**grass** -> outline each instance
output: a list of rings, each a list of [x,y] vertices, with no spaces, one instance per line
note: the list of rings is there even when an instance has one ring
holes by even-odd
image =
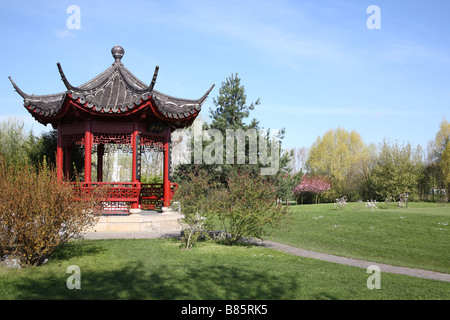
[[[381,273],[381,290],[369,290],[366,285],[368,275],[364,269],[299,257],[260,247],[239,245],[231,247],[210,242],[203,242],[193,249],[188,251],[179,249],[179,243],[172,239],[138,239],[132,240],[81,240],[70,243],[57,251],[54,256],[46,265],[18,270],[0,268],[0,299],[118,299],[183,300],[187,299],[202,300],[233,300],[240,299],[244,300],[349,299],[399,299],[442,299],[446,300],[450,298],[450,283],[391,274]],[[81,290],[69,290],[65,284],[69,276],[66,272],[69,265],[78,265],[81,271]]]
[[[369,290],[366,284],[369,276],[364,269],[295,256],[261,247],[241,245],[231,246],[221,245],[211,242],[201,242],[193,249],[188,251],[179,249],[179,242],[173,239],[141,239],[137,240],[80,240],[71,242],[56,251],[48,263],[42,266],[16,270],[0,268],[0,300],[17,299],[93,299],[206,300],[277,300],[354,299],[371,300],[450,299],[450,283],[381,272],[381,290]],[[396,209],[392,204],[390,208],[370,210],[357,203],[352,203],[342,210],[337,210],[330,204],[292,206],[293,218],[285,227],[274,232],[272,239],[306,249],[377,262],[445,272],[450,273],[450,245],[449,236],[450,208],[428,203],[410,203],[408,209]],[[80,266],[81,273],[81,290],[69,290],[66,285],[68,277],[67,268],[72,265]]]
[[[310,250],[370,261],[450,273],[450,207],[431,203],[409,203],[408,209],[399,209],[393,204],[383,209],[384,205],[380,204],[378,209],[372,210],[364,207],[364,203],[349,203],[345,209],[335,209],[333,204],[306,205],[292,206],[293,218],[287,225],[273,233],[272,240]]]

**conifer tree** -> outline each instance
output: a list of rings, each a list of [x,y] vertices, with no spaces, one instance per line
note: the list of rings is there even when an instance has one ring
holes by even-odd
[[[188,172],[192,172],[197,169],[207,173],[211,180],[225,184],[227,179],[232,172],[244,172],[252,176],[260,175],[261,163],[251,164],[249,160],[250,155],[249,146],[249,139],[246,138],[244,152],[245,164],[238,164],[236,160],[239,150],[237,150],[237,143],[234,143],[234,162],[230,163],[226,161],[226,140],[227,130],[237,130],[241,129],[245,132],[251,129],[256,131],[258,135],[258,140],[262,137],[260,133],[259,121],[254,118],[249,121],[250,114],[260,102],[259,98],[254,102],[247,104],[247,98],[244,87],[238,74],[233,74],[224,81],[223,81],[219,90],[219,95],[212,100],[216,108],[210,110],[211,123],[207,123],[203,124],[203,130],[219,130],[223,139],[223,159],[222,163],[205,164],[203,161],[201,164],[193,164],[194,160],[189,164],[183,164],[178,166],[174,176],[175,180],[181,180]],[[289,161],[287,153],[280,158],[279,168],[285,170]],[[209,142],[202,141],[203,151],[210,144],[215,142],[213,137]],[[279,135],[277,143],[281,144],[281,140],[284,135],[284,128]],[[266,133],[268,137],[270,133],[269,129]],[[270,179],[275,179],[275,177],[267,177]]]
[[[218,129],[225,135],[225,129],[241,129],[245,130],[252,129],[259,129],[259,122],[254,118],[249,124],[245,124],[245,121],[249,116],[250,111],[260,104],[260,100],[258,97],[257,101],[248,105],[246,103],[246,96],[244,87],[241,83],[241,80],[237,74],[232,75],[223,82],[221,87],[219,90],[219,96],[212,101],[216,107],[216,110],[210,109],[210,115],[212,122],[209,128]]]

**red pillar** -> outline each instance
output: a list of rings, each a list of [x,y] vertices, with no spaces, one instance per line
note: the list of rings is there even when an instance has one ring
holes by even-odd
[[[63,178],[63,153],[62,136],[60,128],[58,128],[57,131],[57,151],[56,155],[57,169],[57,176],[58,180],[62,180]]]
[[[135,123],[132,135],[131,144],[132,142],[132,182],[140,182],[138,181],[136,173],[137,173],[136,169],[137,165],[136,161],[137,155],[137,150],[136,139],[139,133],[137,123]]]
[[[97,149],[97,182],[102,182],[103,168],[103,164],[104,148],[104,144],[98,144]]]
[[[169,169],[169,163],[170,159],[169,152],[169,146],[170,132],[169,130],[165,140],[164,149],[164,162],[163,183],[163,207],[170,207],[170,199],[171,201],[170,192]]]
[[[84,182],[91,182],[91,153],[92,149],[93,137],[91,130],[91,124],[87,122],[86,126],[85,137],[85,162],[84,160],[85,167],[84,169],[85,173]]]
[[[71,157],[72,149],[72,145],[67,145],[64,149],[64,174],[66,179],[70,180],[71,176],[72,162]]]
[[[137,123],[134,123],[133,131],[132,136],[132,151],[133,149],[132,156],[132,181],[133,183],[140,182],[140,175],[138,178],[137,171],[138,170],[140,170],[140,164],[137,163],[137,153],[141,151],[137,149],[141,147],[136,142],[139,135],[139,128]],[[131,204],[131,208],[130,213],[139,213],[140,209],[139,202],[134,202]]]

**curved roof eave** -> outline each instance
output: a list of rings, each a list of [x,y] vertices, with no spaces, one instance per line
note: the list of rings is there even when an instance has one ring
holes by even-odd
[[[59,73],[67,91],[61,93],[46,95],[28,95],[19,88],[9,76],[9,78],[15,90],[21,95],[28,110],[40,116],[57,117],[67,97],[90,113],[102,115],[125,115],[131,110],[139,109],[144,104],[151,100],[151,105],[154,106],[160,117],[170,121],[179,120],[184,121],[196,116],[201,110],[201,106],[214,87],[214,83],[210,88],[201,98],[195,100],[178,98],[154,90],[159,68],[156,66],[151,83],[146,85],[129,71],[120,61],[124,51],[120,46],[115,46],[112,51],[116,60],[110,67],[97,76],[78,87],[72,86],[65,75],[59,62],[57,64]]]

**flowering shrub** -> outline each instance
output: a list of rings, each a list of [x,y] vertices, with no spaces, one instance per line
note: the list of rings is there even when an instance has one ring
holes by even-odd
[[[183,227],[181,234],[181,237],[184,249],[189,249],[193,247],[199,238],[204,233],[204,223],[207,218],[200,216],[197,212],[195,215],[191,215],[185,216],[180,221]]]
[[[58,181],[55,170],[48,169],[44,164],[37,170],[30,166],[23,165],[19,168],[6,164],[5,160],[0,158],[0,256],[7,255],[19,258],[22,265],[39,265],[51,254],[54,249],[94,224],[98,218],[91,213],[101,197],[100,189],[95,193],[78,201],[74,201],[74,191],[70,182]]]
[[[385,209],[389,209],[391,205],[391,204],[394,200],[393,197],[390,196],[386,197],[386,198],[384,202],[384,207]]]
[[[371,200],[369,202],[368,200],[365,206],[366,208],[370,208],[372,211],[376,208],[378,208],[377,205],[377,201]]]
[[[184,249],[189,249],[193,247],[205,229],[209,227],[209,223],[212,212],[213,199],[215,187],[209,181],[207,175],[203,172],[198,172],[194,171],[189,173],[185,178],[185,180],[178,183],[178,189],[174,196],[173,200],[179,203],[180,213],[184,214],[180,221],[182,227],[181,238],[182,242],[181,247]]]
[[[343,209],[347,204],[347,199],[344,195],[343,197],[339,199],[340,198],[336,198],[335,201],[334,206],[335,210],[338,206],[340,208],[338,209]]]
[[[400,194],[399,198],[398,207],[400,208],[404,208],[406,207],[407,209],[407,203],[409,195],[405,193],[401,193],[403,194]]]

